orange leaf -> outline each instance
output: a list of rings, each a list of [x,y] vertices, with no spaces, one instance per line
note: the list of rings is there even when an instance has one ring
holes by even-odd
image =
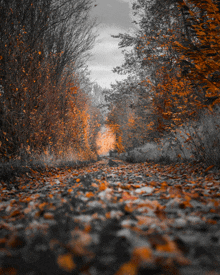
[[[81,181],[80,180],[78,177],[76,180],[77,183]]]
[[[106,218],[109,219],[111,218],[111,212],[107,212],[105,215]]]
[[[14,217],[20,215],[22,213],[18,210],[14,210],[10,215],[10,217]]]
[[[95,183],[92,183],[91,186],[93,187],[97,187],[99,186]]]
[[[19,199],[20,202],[24,202],[25,203],[26,202],[27,203],[33,200],[33,198],[29,197],[23,199]]]
[[[48,213],[44,213],[44,219],[54,219],[54,215],[52,213],[46,212]]]
[[[125,205],[124,210],[127,212],[132,213],[133,211],[133,209],[131,205],[130,204],[128,205],[129,204]]]
[[[134,196],[127,192],[123,192],[122,197],[123,202],[125,200],[134,200],[138,198]]]
[[[191,205],[189,200],[187,200],[183,202],[184,207],[187,207],[192,208],[192,205]]]
[[[72,173],[72,176],[78,176],[78,173]]]
[[[104,182],[102,182],[99,187],[99,190],[102,191],[103,191],[107,188]]]
[[[207,172],[215,166],[216,165],[212,165],[210,166],[207,168],[206,168],[204,172],[206,173]]]
[[[98,213],[94,213],[92,216],[93,219],[98,219],[99,217]]]
[[[130,262],[123,264],[118,271],[117,271],[115,275],[136,275],[138,272],[138,268],[136,264],[131,262]]]
[[[217,221],[216,220],[208,219],[207,222],[211,224],[215,224],[213,225],[217,224]]]
[[[91,192],[87,192],[86,194],[86,198],[87,196],[89,198],[94,196],[95,195]]]
[[[139,265],[144,262],[149,262],[147,261],[151,260],[152,256],[152,252],[150,248],[148,247],[137,247],[133,250],[132,257],[131,261],[134,262]]]
[[[84,226],[84,231],[86,232],[90,232],[91,230],[91,225],[87,224]]]
[[[163,252],[165,252],[178,253],[179,251],[175,243],[175,242],[172,241],[168,239],[165,241],[168,241],[164,244],[158,244],[156,247],[157,250]]]
[[[63,255],[59,255],[57,259],[57,262],[60,268],[68,272],[71,272],[76,266],[76,264],[74,262],[71,254],[65,254]]]
[[[43,210],[44,208],[47,204],[48,203],[44,202],[42,203],[38,206],[40,210]]]

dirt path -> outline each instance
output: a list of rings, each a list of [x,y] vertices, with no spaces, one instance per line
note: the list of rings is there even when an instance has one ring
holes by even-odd
[[[16,187],[9,190],[7,185],[1,182],[0,190],[1,194],[0,211],[0,274],[84,274],[123,275],[148,274],[213,275],[220,274],[220,173],[214,169],[205,170],[201,166],[152,164],[152,163],[129,164],[115,159],[104,158],[100,161],[82,168],[51,169],[44,172],[33,171],[16,180]]]

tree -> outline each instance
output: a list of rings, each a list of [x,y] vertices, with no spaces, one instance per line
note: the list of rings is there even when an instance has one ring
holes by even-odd
[[[86,59],[95,39],[93,32],[94,23],[89,19],[89,12],[93,5],[92,0],[61,0],[57,1],[49,0],[9,0],[0,0],[0,25],[1,29],[0,40],[1,55],[0,60],[0,78],[1,92],[0,99],[1,121],[0,139],[1,143],[0,151],[2,156],[8,157],[19,155],[19,151],[32,150],[42,151],[48,146],[55,145],[68,130],[62,131],[70,113],[70,99],[73,103],[82,91],[79,86],[78,75],[85,65]]]
[[[133,22],[137,25],[137,30],[133,35],[129,34],[120,34],[114,37],[120,38],[119,47],[123,48],[132,47],[130,52],[124,51],[124,61],[123,65],[114,69],[114,71],[120,74],[127,74],[129,78],[135,79],[134,84],[133,94],[138,100],[139,104],[135,104],[138,109],[145,98],[141,115],[143,119],[149,116],[149,112],[144,112],[144,110],[151,110],[151,120],[150,124],[153,131],[151,136],[158,138],[171,131],[173,127],[176,127],[185,121],[191,119],[196,119],[205,97],[202,93],[202,87],[193,83],[192,79],[187,79],[183,77],[186,67],[182,61],[180,52],[172,45],[175,43],[182,43],[187,38],[190,40],[196,40],[195,34],[186,23],[188,19],[189,15],[185,12],[185,8],[179,6],[179,1],[170,0],[162,1],[161,0],[149,1],[138,0],[133,3],[133,12],[137,19]]]
[[[192,0],[188,1],[183,1],[179,2],[179,8],[184,9],[188,11],[188,17],[186,21],[191,31],[195,34],[194,39],[190,39],[186,37],[182,44],[175,41],[173,44],[176,51],[181,54],[181,63],[185,65],[185,78],[189,79],[198,85],[203,86],[203,93],[204,97],[210,98],[210,97],[215,99],[211,104],[216,104],[219,100],[220,76],[219,72],[220,68],[219,66],[220,57],[219,53],[220,47],[220,34],[219,30],[220,20],[219,1],[207,1],[209,0],[197,1]]]

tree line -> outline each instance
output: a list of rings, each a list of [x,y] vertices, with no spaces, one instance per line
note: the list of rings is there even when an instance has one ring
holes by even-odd
[[[61,153],[69,148],[84,152],[90,156],[95,149],[95,139],[99,125],[99,111],[92,103],[89,93],[92,85],[88,77],[88,72],[85,64],[96,37],[94,31],[95,21],[90,18],[90,11],[94,5],[92,0],[0,0],[0,131],[0,157],[6,160],[18,157],[26,156],[32,152],[40,153],[49,148],[56,154]]]
[[[125,80],[118,82],[105,92],[109,110],[108,124],[115,133],[117,142],[116,148],[119,152],[142,144],[148,141],[155,141],[171,133],[175,129],[190,121],[198,121],[205,109],[215,113],[219,100],[220,74],[219,66],[220,50],[220,1],[216,0],[156,0],[152,1],[146,0],[134,0],[132,8],[135,27],[133,33],[122,33],[112,37],[120,38],[119,47],[123,49],[124,61],[122,65],[114,68],[115,73],[128,76]]]

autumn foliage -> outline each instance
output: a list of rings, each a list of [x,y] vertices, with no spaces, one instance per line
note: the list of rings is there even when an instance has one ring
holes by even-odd
[[[92,6],[90,0],[70,1],[53,1],[49,0],[23,1],[10,1],[0,0],[0,22],[1,30],[0,45],[1,49],[0,58],[0,126],[0,154],[3,159],[20,158],[26,158],[33,153],[40,154],[46,150],[58,155],[68,149],[76,149],[80,152],[84,150],[88,157],[94,151],[95,137],[99,123],[98,110],[92,105],[88,90],[82,88],[87,80],[87,86],[91,85],[84,75],[87,53],[93,44],[94,40],[93,28],[94,24],[90,19],[88,14]]]
[[[216,97],[212,105],[216,104],[220,101],[218,100],[219,92],[219,38],[219,22],[220,18],[219,5],[216,1],[197,1],[191,0],[188,5],[185,1],[179,3],[179,8],[186,11],[187,16],[186,21],[189,31],[194,35],[190,37],[186,36],[182,43],[176,41],[173,43],[175,48],[180,55],[180,59],[182,63],[185,63],[184,70],[185,68],[185,76],[196,84],[202,86],[204,90],[204,94],[206,98]]]
[[[116,136],[115,149],[120,153],[144,143],[149,137],[152,124],[151,124],[148,116],[144,112],[146,111],[146,107],[149,103],[149,97],[142,94],[142,89],[134,87],[128,80],[125,81],[112,86],[112,90],[106,92],[106,98],[109,103],[109,111],[107,119],[107,124],[115,135]]]
[[[120,66],[114,68],[114,72],[123,75],[127,75],[127,79],[116,83],[109,92],[108,100],[112,103],[109,116],[110,122],[114,116],[115,131],[118,136],[117,141],[121,140],[121,147],[129,148],[125,137],[129,136],[129,140],[133,140],[133,144],[139,145],[150,140],[159,141],[163,138],[170,137],[177,139],[176,132],[184,128],[194,128],[193,133],[186,132],[190,137],[185,143],[191,143],[194,151],[200,151],[203,159],[208,152],[205,148],[208,137],[206,131],[199,133],[203,127],[204,117],[213,115],[213,123],[218,112],[219,96],[219,25],[220,14],[218,2],[209,0],[197,1],[192,0],[186,1],[173,1],[169,0],[163,1],[149,1],[135,0],[132,7],[136,29],[132,33],[119,34],[113,37],[120,38],[119,47],[124,49],[124,63]],[[215,140],[219,140],[219,123],[216,124]],[[134,119],[135,123],[132,127],[128,122]]]

